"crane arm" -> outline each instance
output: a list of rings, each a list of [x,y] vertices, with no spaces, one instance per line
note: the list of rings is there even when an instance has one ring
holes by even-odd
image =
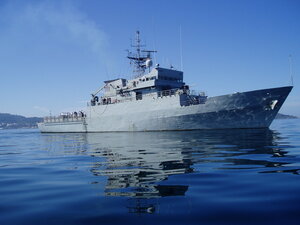
[[[105,85],[101,87],[97,90],[97,91],[91,94],[93,98],[94,97],[100,92],[100,91],[104,89],[106,85]]]

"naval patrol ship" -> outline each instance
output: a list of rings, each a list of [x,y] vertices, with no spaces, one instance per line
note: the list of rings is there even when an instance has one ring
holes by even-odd
[[[56,117],[45,117],[43,122],[37,124],[41,132],[115,132],[138,131],[158,131],[181,130],[212,129],[243,128],[265,128],[269,127],[293,87],[289,86],[245,92],[231,94],[219,96],[209,97],[203,92],[197,92],[190,90],[190,87],[183,80],[183,72],[170,68],[162,68],[157,63],[154,67],[152,61],[152,55],[157,52],[142,49],[139,31],[136,31],[135,52],[128,52],[128,58],[134,67],[134,78],[129,80],[121,78],[104,81],[104,85],[92,94],[92,98],[87,107],[85,112],[64,113]]]

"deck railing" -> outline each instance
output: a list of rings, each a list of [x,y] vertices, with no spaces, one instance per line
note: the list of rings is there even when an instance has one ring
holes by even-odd
[[[68,122],[75,122],[84,121],[85,117],[77,116],[71,116],[73,115],[68,116],[62,115],[64,116],[56,116],[56,117],[54,116],[44,117],[44,122],[47,123],[51,123]]]

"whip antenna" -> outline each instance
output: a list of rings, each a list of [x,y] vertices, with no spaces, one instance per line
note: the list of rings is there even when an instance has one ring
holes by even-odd
[[[291,84],[293,87],[293,81],[292,66],[292,56],[290,53],[289,58],[289,70],[290,76]]]
[[[180,26],[180,53],[181,67],[181,71],[183,71],[183,64],[182,49],[182,38],[181,25]]]

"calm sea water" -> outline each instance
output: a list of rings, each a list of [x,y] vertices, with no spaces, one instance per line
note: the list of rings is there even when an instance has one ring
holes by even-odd
[[[275,120],[270,129],[264,130],[227,130],[180,132],[111,133],[71,134],[41,134],[36,129],[0,130],[0,225],[33,224],[300,224],[300,120]]]

